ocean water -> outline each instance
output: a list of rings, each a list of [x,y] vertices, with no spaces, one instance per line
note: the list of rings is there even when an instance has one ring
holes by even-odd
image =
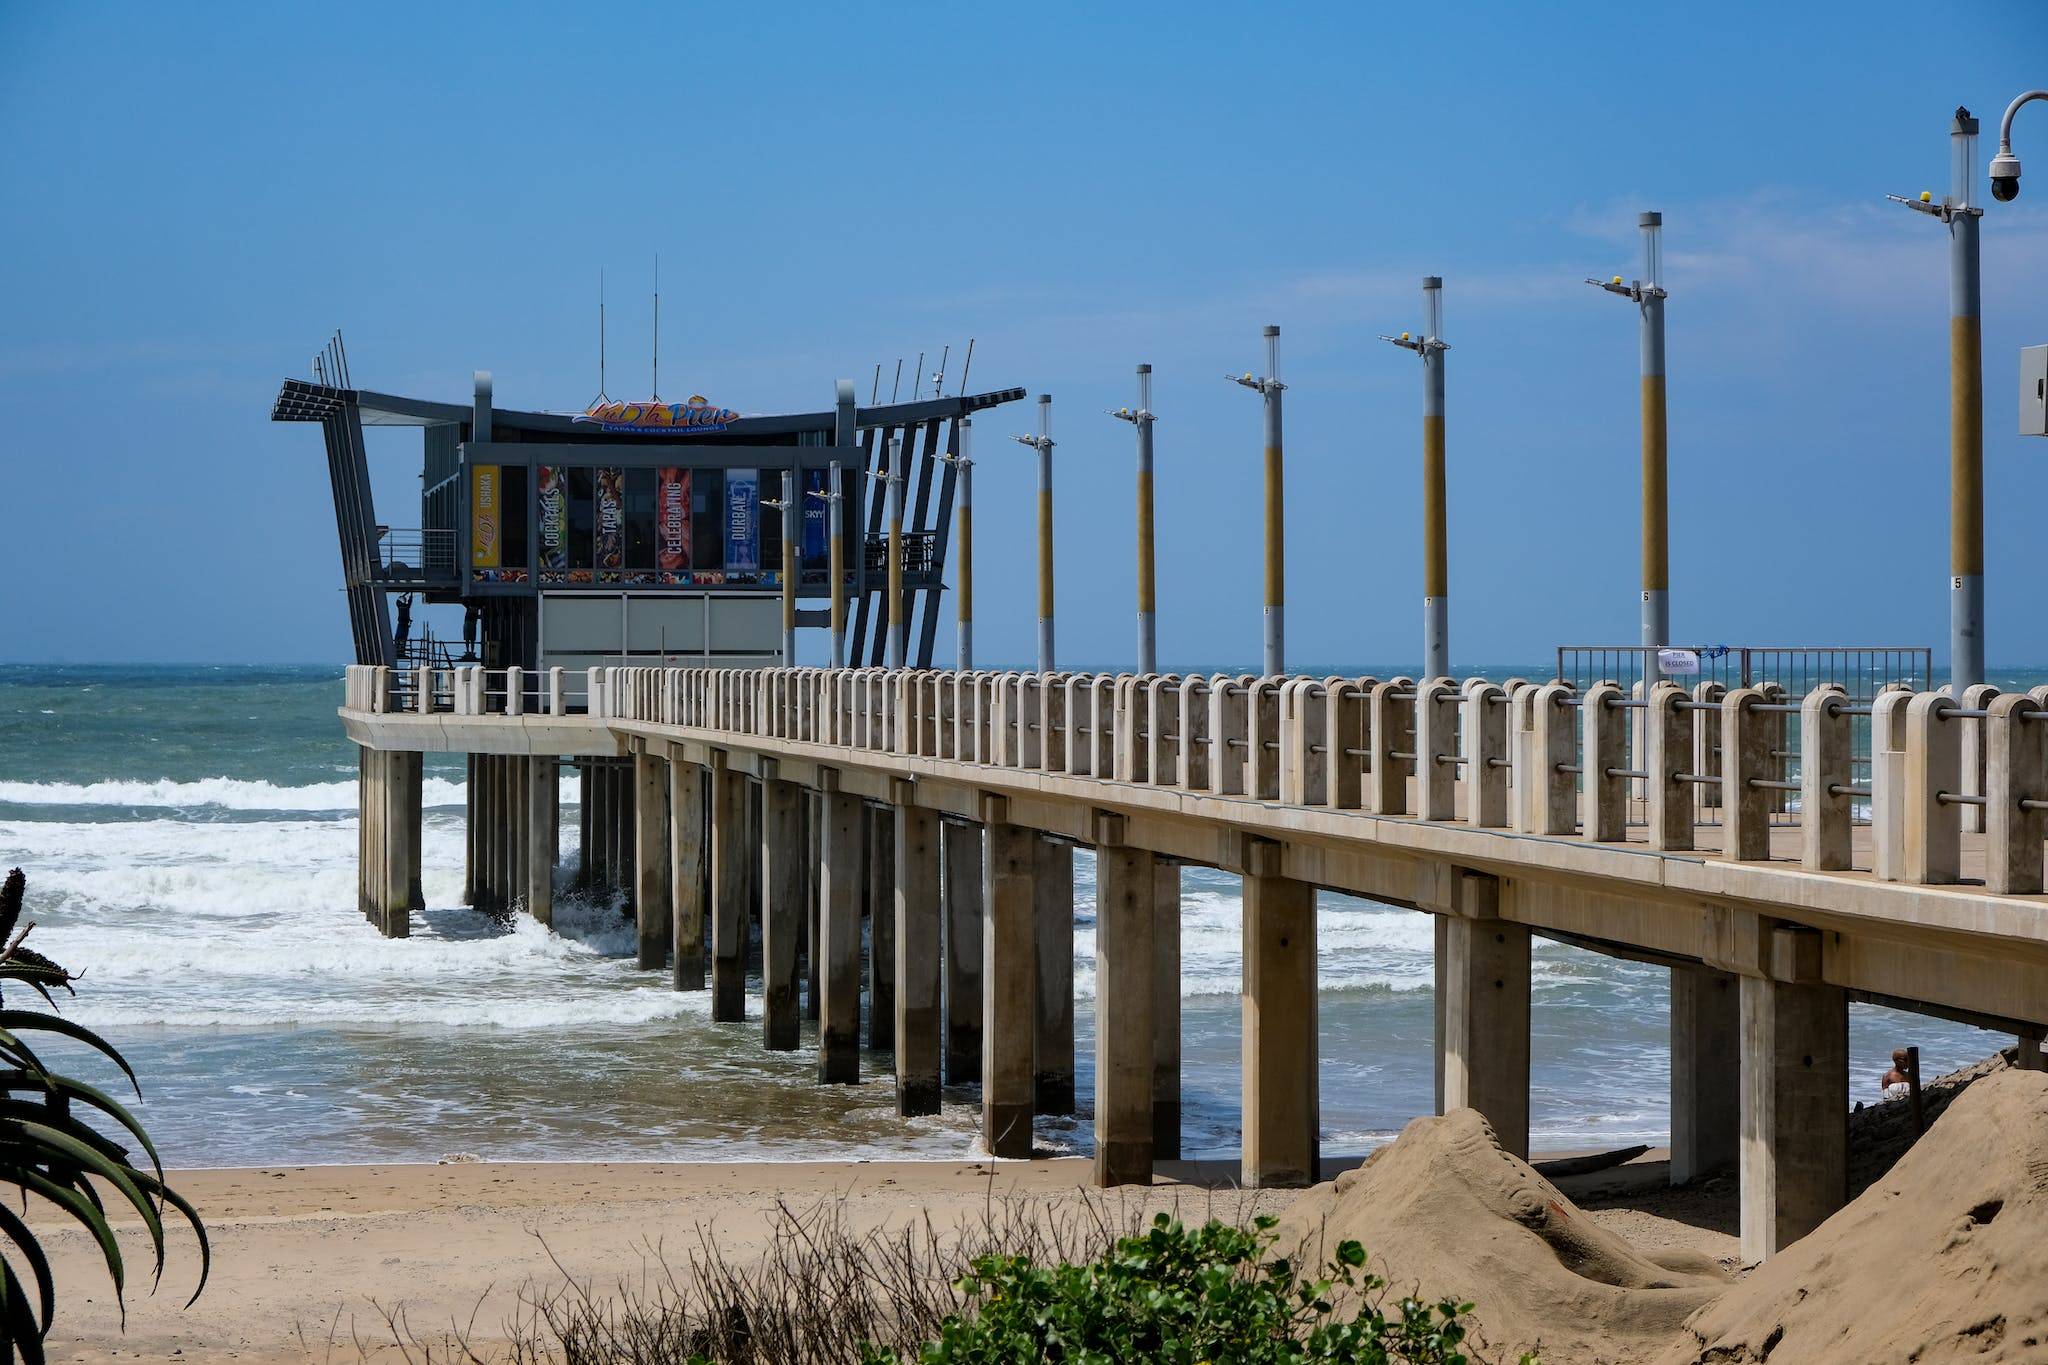
[[[812,1051],[772,1055],[760,1049],[758,982],[744,1024],[711,1024],[705,995],[670,992],[665,974],[635,969],[631,928],[614,905],[563,898],[553,933],[522,919],[505,928],[462,906],[462,766],[429,760],[423,837],[425,909],[407,940],[382,940],[355,911],[355,760],[333,713],[342,693],[339,668],[0,667],[0,864],[28,872],[32,944],[84,976],[62,1012],[114,1040],[144,1079],[140,1112],[170,1164],[190,1166],[431,1160],[457,1152],[505,1160],[960,1158],[976,1152],[971,1093],[951,1094],[937,1118],[897,1119],[886,1055],[867,1055],[859,1087],[817,1087]],[[1432,1105],[1432,931],[1428,916],[1327,894],[1318,901],[1321,1090],[1326,1154],[1356,1153],[1386,1140]],[[1532,1121],[1536,1146],[1552,1149],[1663,1141],[1667,1134],[1666,972],[1538,941],[1533,974]],[[1185,870],[1183,1008],[1187,1155],[1231,1157],[1239,1150],[1239,887],[1234,877]],[[1892,1047],[1918,1043],[1931,1076],[2010,1041],[1946,1021],[1852,1006],[1852,1096],[1870,1100]],[[1093,981],[1092,857],[1076,861],[1080,1117],[1039,1125],[1042,1146],[1087,1152]],[[574,811],[565,818],[563,861],[576,863]]]

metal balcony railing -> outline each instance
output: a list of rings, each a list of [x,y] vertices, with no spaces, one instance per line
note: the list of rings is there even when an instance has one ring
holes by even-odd
[[[444,529],[405,529],[380,527],[376,547],[378,580],[389,584],[423,586],[453,583],[457,577],[456,552],[456,532]]]

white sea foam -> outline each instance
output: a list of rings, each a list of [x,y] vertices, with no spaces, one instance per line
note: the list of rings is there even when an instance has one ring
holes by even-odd
[[[350,780],[292,786],[222,776],[191,781],[138,781],[108,780],[84,783],[0,781],[0,804],[36,806],[97,806],[181,810],[213,809],[252,812],[347,811],[358,806],[357,782]],[[463,784],[431,776],[423,781],[423,805],[430,806],[460,805],[465,797]]]

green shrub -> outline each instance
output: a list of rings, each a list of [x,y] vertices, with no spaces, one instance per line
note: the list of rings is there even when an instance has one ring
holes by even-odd
[[[916,1356],[925,1365],[989,1365],[1044,1361],[1098,1365],[1265,1365],[1269,1363],[1335,1361],[1397,1365],[1464,1365],[1465,1316],[1473,1306],[1446,1299],[1432,1305],[1404,1297],[1385,1310],[1386,1281],[1366,1270],[1366,1251],[1355,1241],[1342,1242],[1321,1274],[1309,1279],[1287,1258],[1261,1259],[1272,1245],[1274,1218],[1261,1217],[1248,1229],[1214,1221],[1192,1231],[1164,1212],[1140,1235],[1123,1237],[1092,1263],[1039,1266],[1026,1256],[982,1255],[956,1286],[966,1304]],[[865,1365],[902,1365],[892,1352],[870,1347]]]

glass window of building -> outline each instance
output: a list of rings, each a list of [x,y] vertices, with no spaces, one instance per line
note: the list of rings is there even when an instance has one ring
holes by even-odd
[[[567,470],[568,484],[568,560],[570,570],[588,572],[594,568],[595,540],[594,471],[586,467],[572,467]]]
[[[693,568],[699,571],[723,571],[726,540],[725,478],[723,469],[698,469],[693,472]]]
[[[630,468],[624,471],[625,553],[624,568],[629,571],[653,571],[656,566],[656,471],[651,468]]]

